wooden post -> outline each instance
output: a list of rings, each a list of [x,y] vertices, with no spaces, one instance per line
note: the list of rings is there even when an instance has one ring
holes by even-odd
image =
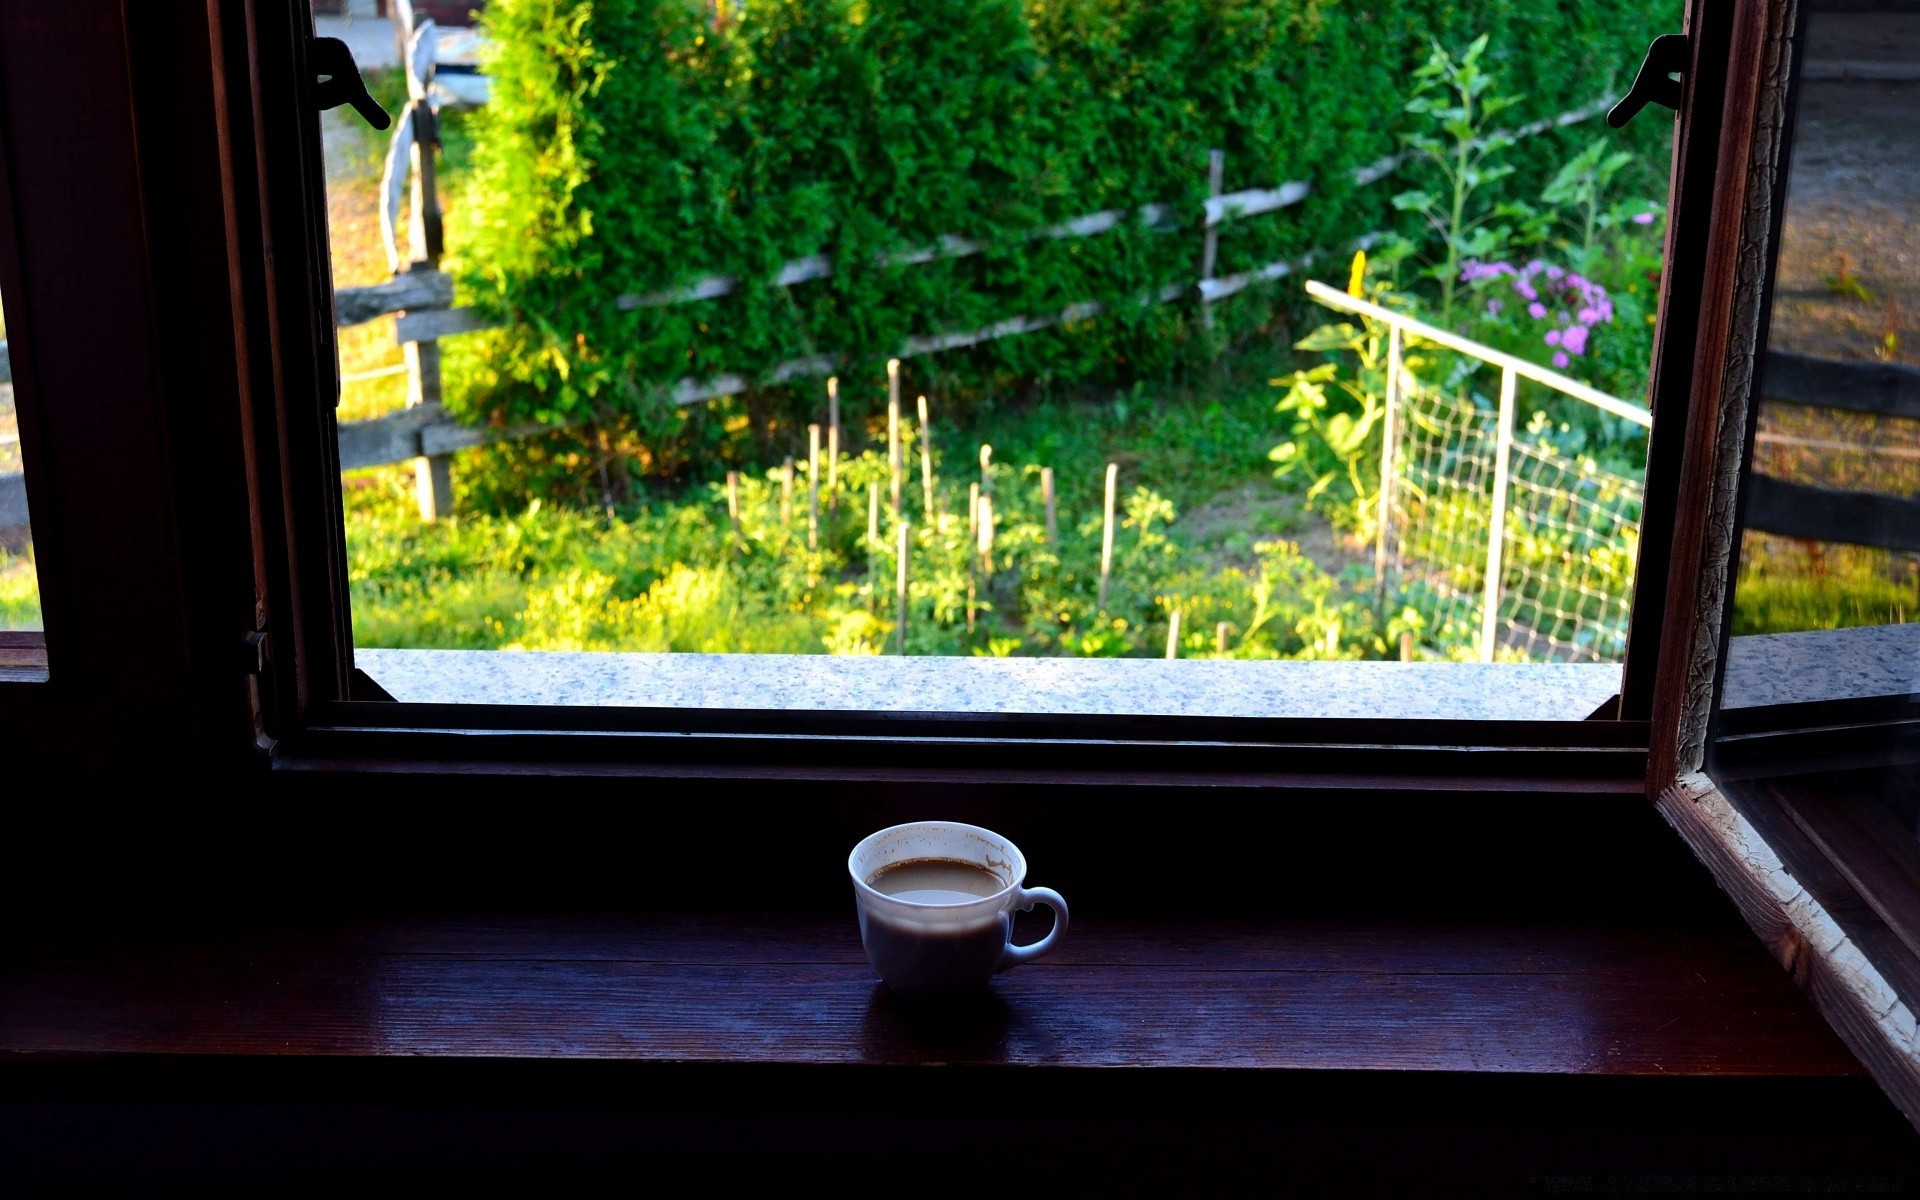
[[[1057,521],[1054,474],[1052,467],[1043,467],[1041,473],[1041,484],[1044,513],[1046,543],[1051,546],[1057,544]]]
[[[437,193],[434,152],[437,146],[437,121],[431,108],[421,99],[410,105],[414,134],[410,155],[412,184],[409,219],[410,271],[436,271],[442,251],[443,224]],[[417,504],[422,520],[430,523],[452,512],[451,455],[441,454],[414,459]],[[407,372],[407,407],[442,402],[440,351],[436,340],[406,342],[403,351]]]
[[[910,527],[908,522],[901,520],[896,529],[896,597],[898,652],[903,656],[906,652],[906,640],[908,613],[909,565],[908,560]]]
[[[918,408],[921,470],[923,497],[923,518],[931,528],[935,517],[935,488],[931,458],[931,444],[928,400],[925,395],[920,395],[917,402]]]
[[[739,474],[737,470],[728,470],[727,475],[727,502],[732,534],[736,542],[736,549],[744,551],[744,542],[741,525],[739,501]]]
[[[1216,654],[1224,656],[1228,653],[1228,645],[1231,627],[1229,622],[1221,621],[1216,624]]]
[[[1201,284],[1213,280],[1217,259],[1218,225],[1209,221],[1204,226],[1200,279]],[[1208,154],[1208,199],[1218,198],[1223,192],[1224,154],[1221,149],[1209,149]],[[1200,308],[1203,328],[1210,331],[1213,325],[1209,301],[1203,288],[1200,294]]]
[[[1503,368],[1500,395],[1493,495],[1483,593],[1483,606],[1480,642],[1480,662],[1493,662],[1494,656],[1503,567],[1503,556],[1513,428],[1515,415],[1516,376],[1511,367]]]
[[[840,420],[837,376],[830,376],[827,381],[828,407],[828,503],[830,512],[837,510],[837,480],[840,439]]]
[[[1393,496],[1396,468],[1400,376],[1402,371],[1402,332],[1398,324],[1390,327],[1385,402],[1382,422],[1383,438],[1379,491],[1377,503],[1377,535],[1374,560],[1376,572],[1376,604],[1384,607],[1387,587],[1386,572],[1389,540],[1393,515]]]
[[[1181,625],[1181,610],[1175,607],[1171,612],[1169,630],[1166,648],[1165,659],[1172,660],[1178,658],[1180,623]]]
[[[1411,632],[1403,631],[1399,638],[1399,657],[1402,662],[1413,662],[1414,639]]]
[[[983,496],[992,495],[991,461],[992,451],[990,444],[982,443],[979,452],[980,474],[980,488]]]
[[[1117,463],[1108,463],[1105,484],[1104,515],[1100,574],[1098,589],[1098,608],[1104,613],[1106,604],[1112,566],[1115,506],[1117,482]]]
[[[888,426],[891,511],[897,521],[901,516],[902,478],[903,470],[899,392],[899,373],[900,363],[898,359],[890,359],[887,364],[888,384]]]
[[[980,497],[979,482],[971,482],[969,486],[968,509],[968,533],[969,537],[977,536],[978,526],[978,516]]]
[[[817,549],[818,541],[820,489],[819,485],[821,440],[820,436],[821,430],[819,424],[810,424],[808,428],[809,442],[809,490],[808,541],[809,549]]]

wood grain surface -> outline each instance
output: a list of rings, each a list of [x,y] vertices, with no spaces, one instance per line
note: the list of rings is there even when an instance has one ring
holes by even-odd
[[[1557,926],[1422,924],[1109,925],[1080,920],[1055,956],[1007,975],[974,1001],[931,1009],[901,1005],[879,986],[864,960],[850,911],[845,918],[542,918],[404,920],[298,932],[107,945],[59,958],[13,963],[0,983],[0,1051],[15,1058],[176,1054],[235,1056],[411,1056],[709,1062],[1311,1069],[1573,1074],[1844,1076],[1859,1069],[1786,976],[1747,935]]]

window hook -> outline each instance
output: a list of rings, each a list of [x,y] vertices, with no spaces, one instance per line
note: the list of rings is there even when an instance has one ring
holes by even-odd
[[[378,103],[374,101],[367,90],[351,51],[345,42],[336,38],[313,38],[309,54],[309,64],[319,78],[315,86],[314,96],[318,109],[325,110],[349,104],[376,130],[386,130],[393,120]]]
[[[1690,64],[1690,44],[1685,34],[1666,34],[1653,40],[1628,92],[1607,114],[1607,124],[1614,129],[1622,128],[1650,102],[1678,111],[1684,97],[1684,83],[1675,75],[1684,75]]]

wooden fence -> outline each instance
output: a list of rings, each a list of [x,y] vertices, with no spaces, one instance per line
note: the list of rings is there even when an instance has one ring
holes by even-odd
[[[1920,498],[1830,489],[1777,478],[1755,472],[1747,478],[1746,529],[1798,538],[1920,553]],[[1827,360],[1776,350],[1767,356],[1762,395],[1770,402],[1831,409],[1920,421],[1920,368],[1900,364]]]

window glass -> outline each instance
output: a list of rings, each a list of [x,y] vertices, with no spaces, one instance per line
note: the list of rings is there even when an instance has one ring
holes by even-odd
[[[1604,123],[1654,36],[1679,29],[1679,0],[1592,7],[1491,0],[1354,10],[1281,0],[629,0],[392,5],[390,18],[348,0],[318,30],[347,40],[396,128],[376,135],[345,107],[323,116],[343,387],[339,412],[356,662],[398,699],[868,707],[857,676],[912,709],[987,704],[1138,711],[1584,719],[1617,691],[1638,541],[1652,343],[1674,122],[1656,106],[1618,132]],[[875,664],[829,678],[817,662],[635,657],[679,653],[960,660],[972,674]],[[1348,683],[1288,684],[1281,659],[1348,663]],[[1142,670],[1102,694],[1098,658],[1203,660]]]
[[[1728,708],[1920,693],[1920,365],[1920,130],[1911,119],[1920,91],[1920,15],[1887,12],[1832,12],[1816,7],[1806,14],[1805,54],[1762,383],[1732,624],[1724,704]]]
[[[39,631],[42,624],[37,568],[34,553],[18,419],[14,400],[11,361],[6,335],[4,300],[0,300],[0,632]]]

